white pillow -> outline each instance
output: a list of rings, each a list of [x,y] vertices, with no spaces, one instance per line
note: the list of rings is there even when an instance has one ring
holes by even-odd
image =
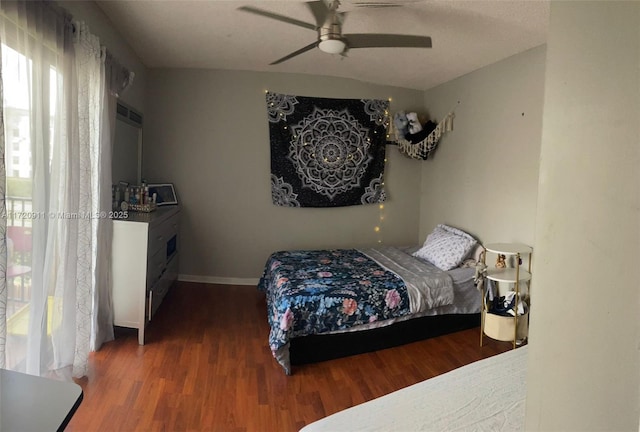
[[[442,270],[446,271],[455,268],[462,262],[477,243],[473,237],[463,231],[440,223],[427,238],[422,248],[415,252],[413,256],[426,260]]]

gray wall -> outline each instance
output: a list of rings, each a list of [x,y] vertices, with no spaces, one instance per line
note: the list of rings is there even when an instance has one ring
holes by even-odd
[[[546,68],[545,95],[535,245],[538,258],[533,267],[533,304],[531,318],[527,384],[526,425],[527,430],[579,430],[638,431],[640,382],[639,295],[636,260],[640,255],[640,9],[639,2],[552,2]]]
[[[382,210],[376,205],[321,209],[276,207],[271,202],[270,179],[270,152],[264,90],[292,94],[323,97],[392,99],[392,110],[405,109],[420,110],[424,95],[419,91],[373,85],[353,80],[303,75],[205,70],[151,70],[148,79],[147,109],[145,113],[145,147],[143,175],[149,182],[160,181],[175,183],[182,207],[181,222],[181,255],[180,272],[184,280],[243,283],[255,283],[269,255],[276,250],[370,246],[379,242],[390,245],[416,244],[418,231],[420,163],[403,157],[394,146],[387,146],[386,183],[389,199]],[[378,233],[373,230],[376,226],[382,227]]]
[[[535,222],[542,115],[546,46],[541,46],[478,70],[425,92],[424,103],[430,118],[441,119],[460,101],[455,111],[454,130],[444,135],[433,158],[422,163],[420,206],[420,242],[424,241],[426,237],[438,223],[448,223],[471,233],[484,243],[505,242],[520,242],[533,246]]]
[[[137,74],[135,84],[122,99],[145,113],[147,130],[146,176],[150,180],[175,181],[183,204],[181,273],[201,278],[238,279],[257,278],[268,254],[274,249],[354,246],[378,243],[399,244],[421,242],[436,223],[445,222],[466,229],[485,241],[519,241],[534,245],[533,292],[535,312],[531,316],[526,423],[527,430],[639,430],[639,294],[632,261],[640,251],[639,97],[640,91],[640,4],[636,2],[552,2],[549,48],[537,48],[452,81],[425,93],[363,84],[356,81],[292,75],[210,71],[150,71],[147,90],[146,69],[93,2],[62,2],[63,6],[87,22],[117,56]],[[270,205],[269,152],[264,106],[264,90],[330,97],[393,98],[392,110],[427,110],[430,117],[439,119],[460,99],[454,131],[444,136],[434,160],[423,162],[407,160],[388,147],[387,184],[391,199],[383,210],[374,206],[333,209],[282,209]],[[373,233],[374,226],[383,226],[380,234]]]

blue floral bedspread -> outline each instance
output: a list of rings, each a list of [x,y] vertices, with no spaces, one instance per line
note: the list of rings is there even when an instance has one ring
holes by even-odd
[[[410,312],[409,298],[403,280],[394,273],[386,270],[362,253],[354,249],[340,250],[284,251],[273,253],[268,260],[257,289],[266,292],[270,331],[269,342],[273,355],[285,369],[286,374],[290,374],[288,345],[290,338],[345,329],[358,325],[405,315]]]

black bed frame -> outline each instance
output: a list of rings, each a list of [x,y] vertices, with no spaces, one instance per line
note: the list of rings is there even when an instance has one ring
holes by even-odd
[[[401,321],[384,327],[354,332],[323,335],[312,335],[290,339],[290,360],[292,365],[299,365],[329,360],[394,347],[467,329],[480,326],[480,313],[476,314],[455,314],[428,316]]]

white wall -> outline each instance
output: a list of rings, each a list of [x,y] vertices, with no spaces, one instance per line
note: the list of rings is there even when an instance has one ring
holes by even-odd
[[[455,111],[454,130],[443,136],[433,158],[418,163],[422,168],[419,241],[422,242],[437,224],[446,223],[468,231],[484,243],[505,242],[520,242],[534,246],[535,215],[537,194],[546,48],[541,46],[478,70],[425,92],[424,103],[430,117],[439,121],[460,101]]]
[[[270,149],[265,97],[265,90],[299,95],[323,97],[392,99],[392,109],[420,109],[423,92],[364,83],[355,80],[292,74],[205,70],[153,70],[149,72],[147,108],[145,115],[145,156],[142,175],[149,181],[174,182],[181,202],[181,251],[180,272],[183,279],[245,283],[254,283],[261,274],[269,254],[277,250],[371,246],[379,241],[391,245],[416,244],[418,226],[420,164],[399,154],[394,146],[387,146],[386,186],[390,198],[382,210],[375,205],[320,209],[276,207],[271,202],[270,177]],[[376,226],[382,227],[379,233],[373,232]]]
[[[552,2],[546,65],[545,96],[535,243],[537,256],[533,269],[534,293],[531,317],[527,384],[526,425],[527,430],[596,430],[619,431],[638,430],[640,378],[639,297],[637,262],[640,252],[640,2]]]

